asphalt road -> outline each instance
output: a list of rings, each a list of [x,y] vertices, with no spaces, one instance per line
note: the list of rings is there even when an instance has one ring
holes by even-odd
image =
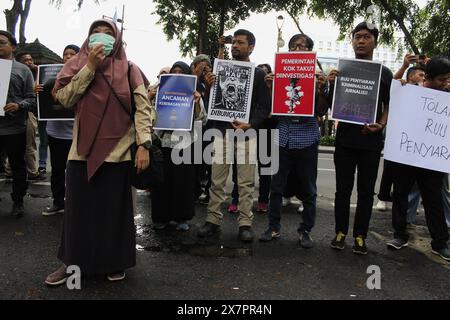
[[[59,266],[56,256],[61,230],[61,216],[44,217],[39,213],[51,203],[49,182],[31,185],[29,189],[30,194],[25,200],[26,216],[18,221],[8,216],[12,205],[9,195],[11,184],[0,180],[0,299],[141,299],[164,300],[214,300],[218,299],[251,300],[367,299],[450,299],[450,264],[430,254],[429,236],[423,215],[419,216],[420,227],[413,231],[410,246],[399,252],[388,251],[384,242],[392,237],[391,212],[374,212],[368,242],[369,254],[364,257],[354,255],[351,250],[352,239],[348,238],[346,250],[337,253],[328,246],[334,235],[333,199],[334,195],[334,168],[331,154],[320,154],[318,184],[319,194],[316,226],[312,233],[316,245],[311,251],[299,248],[296,230],[300,217],[293,205],[284,208],[282,238],[270,243],[241,244],[237,239],[236,215],[225,214],[222,236],[204,241],[197,240],[196,233],[198,227],[204,222],[206,207],[198,204],[196,217],[191,221],[191,231],[181,232],[174,229],[156,232],[151,229],[149,197],[144,193],[138,193],[136,218],[137,232],[137,266],[127,272],[127,280],[120,283],[110,283],[102,276],[83,279],[81,290],[69,290],[64,286],[57,288],[47,288],[43,282],[45,276]],[[369,290],[366,283],[370,275],[366,270],[371,266],[379,266],[381,273],[381,290]],[[266,228],[268,217],[264,214],[255,214],[254,232],[258,235]]]

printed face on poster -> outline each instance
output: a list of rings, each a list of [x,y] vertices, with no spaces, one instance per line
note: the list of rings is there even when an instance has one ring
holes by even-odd
[[[157,120],[155,125],[155,129],[160,130],[191,131],[193,122],[194,104],[194,92],[196,91],[197,77],[190,75],[160,75],[160,83],[157,94],[156,101],[156,106]]]
[[[336,80],[334,92],[334,96],[332,110],[332,119],[338,121],[359,124],[371,124],[376,122],[378,99],[381,79],[382,65],[372,61],[352,59],[339,59],[338,67],[339,75]]]
[[[243,123],[249,123],[255,68],[254,63],[215,59],[214,68],[214,73],[217,77],[211,90],[208,113],[208,119],[227,122],[232,122],[236,120]]]
[[[395,162],[442,172],[450,174],[450,93],[411,85],[402,86],[399,81],[393,81],[391,87],[390,102],[384,153],[385,159]]]
[[[315,74],[317,57],[316,59],[316,53],[310,52],[292,52],[288,53],[276,53],[275,58],[275,66],[273,88],[273,103],[272,114],[280,116],[306,116],[310,117],[314,115],[315,95]]]
[[[11,76],[12,64],[12,60],[10,60],[0,59],[0,116],[4,116],[5,115],[4,108],[7,102],[8,93],[9,89],[9,85]]]
[[[38,74],[37,76],[39,84],[43,85],[43,91],[38,93],[37,99],[38,117],[39,121],[63,121],[74,120],[74,114],[73,110],[66,108],[54,100],[52,92],[58,74],[63,67],[63,64],[55,64],[51,65],[42,65],[38,66]]]

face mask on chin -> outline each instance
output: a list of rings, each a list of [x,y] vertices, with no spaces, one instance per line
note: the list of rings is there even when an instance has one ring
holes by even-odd
[[[89,48],[91,48],[99,44],[103,44],[106,57],[107,56],[109,56],[113,50],[116,39],[113,37],[107,34],[103,33],[93,33],[89,38]]]

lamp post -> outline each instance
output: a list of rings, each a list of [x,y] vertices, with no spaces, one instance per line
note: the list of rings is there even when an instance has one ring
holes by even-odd
[[[277,38],[277,51],[278,53],[280,48],[285,46],[285,42],[282,36],[282,32],[281,30],[284,24],[284,17],[281,15],[280,14],[277,18],[278,40]]]
[[[111,17],[104,15],[101,17],[104,19],[108,19],[114,22],[122,24],[121,25],[121,32],[123,37],[124,26],[125,10],[125,5],[123,5],[122,16],[122,18],[117,18],[115,14],[115,17]]]

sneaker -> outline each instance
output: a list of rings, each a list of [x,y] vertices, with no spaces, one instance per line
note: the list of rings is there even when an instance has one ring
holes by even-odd
[[[280,238],[281,234],[280,231],[274,230],[273,230],[269,228],[260,236],[259,241],[264,242],[268,242],[272,240]]]
[[[241,226],[240,228],[239,226],[239,231],[238,235],[239,239],[243,242],[253,242],[254,238],[254,236],[252,230],[250,226]]]
[[[14,203],[13,206],[11,213],[11,216],[15,218],[22,218],[25,213],[25,212],[24,208],[23,203]]]
[[[177,225],[176,230],[181,231],[188,231],[190,228],[189,224],[186,222],[182,222]]]
[[[208,195],[204,193],[202,193],[202,196],[201,194],[198,200],[199,203],[202,204],[206,205],[208,204],[210,199],[209,195]]]
[[[38,170],[38,172],[42,174],[46,174],[47,172],[45,167],[39,167]]]
[[[388,207],[387,208],[387,203],[385,201],[381,201],[380,199],[375,207],[376,210],[381,211],[387,211]]]
[[[309,232],[305,231],[303,231],[299,233],[299,238],[301,247],[305,249],[309,249],[313,248],[313,241],[311,237]]]
[[[388,247],[389,248],[399,250],[404,247],[407,247],[408,245],[408,241],[398,238],[394,238],[394,239],[386,243],[386,244]]]
[[[112,274],[107,275],[107,279],[112,282],[119,281],[121,281],[125,279],[126,275],[124,271],[120,271]]]
[[[255,211],[261,213],[267,213],[268,211],[268,203],[259,202],[256,207]]]
[[[63,207],[52,205],[51,207],[47,207],[42,213],[43,216],[52,216],[60,213],[64,213],[64,207]]]
[[[304,206],[303,203],[300,203],[300,204],[297,210],[297,213],[301,214],[301,212],[302,214],[304,210]]]
[[[442,248],[444,249],[436,250],[432,249],[432,253],[439,256],[443,259],[447,261],[450,261],[450,250],[447,248]]]
[[[284,207],[288,206],[291,202],[290,203],[291,198],[283,197],[282,200],[282,206]]]
[[[346,235],[344,233],[340,232],[339,232],[331,243],[331,248],[338,250],[344,250],[345,246],[345,239]]]
[[[300,205],[301,203],[301,202],[298,198],[294,196],[295,197],[291,197],[290,200],[290,204],[295,205]]]
[[[237,205],[232,203],[232,204],[229,205],[227,211],[230,213],[238,213],[238,207]]]
[[[220,226],[209,222],[205,222],[205,223],[198,231],[197,235],[201,238],[212,236],[212,235],[220,232]]]
[[[367,255],[368,252],[366,244],[364,238],[361,236],[359,236],[355,238],[355,243],[353,247],[353,253],[360,255]]]
[[[34,176],[30,176],[29,174],[28,179],[28,180],[33,181],[39,181],[46,180],[46,178],[43,174],[39,173],[38,174]]]
[[[162,223],[156,222],[158,223],[153,223],[152,228],[155,230],[162,230],[166,229],[166,228],[168,224],[166,223]]]
[[[63,284],[66,282],[68,275],[66,272],[66,267],[63,263],[56,271],[46,277],[45,284],[46,284],[50,286],[58,286]]]

